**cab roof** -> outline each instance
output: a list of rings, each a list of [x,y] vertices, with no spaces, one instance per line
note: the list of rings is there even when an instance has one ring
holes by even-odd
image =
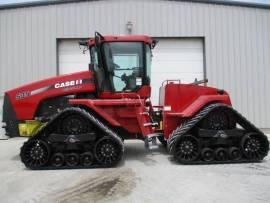
[[[128,35],[124,36],[118,35],[120,36],[107,35],[109,36],[103,36],[102,40],[101,38],[101,43],[106,42],[143,42],[147,44],[152,44],[153,41],[151,37],[144,35]],[[88,45],[91,46],[93,46],[95,44],[95,40],[94,38],[90,38],[88,41]]]

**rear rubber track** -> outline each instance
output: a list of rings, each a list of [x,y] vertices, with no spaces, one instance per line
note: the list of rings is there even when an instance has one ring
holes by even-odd
[[[228,105],[219,103],[214,103],[216,104],[211,104],[205,107],[200,111],[192,118],[186,120],[178,127],[172,132],[168,140],[167,148],[170,154],[172,154],[177,161],[182,164],[208,164],[229,163],[238,163],[257,162],[261,161],[268,153],[269,149],[269,142],[266,135],[260,130],[251,123],[243,116],[238,112]],[[231,160],[228,158],[225,160],[215,160],[207,161],[203,160],[201,154],[200,154],[202,149],[199,149],[199,154],[194,156],[194,160],[184,162],[177,160],[176,150],[176,146],[179,141],[184,138],[190,136],[192,137],[191,142],[191,148],[197,145],[192,146],[192,139],[196,138],[193,143],[199,143],[200,148],[201,138],[197,135],[192,135],[192,129],[199,126],[197,125],[213,111],[219,109],[224,109],[232,113],[235,119],[236,119],[236,123],[240,124],[244,129],[248,133],[252,135],[254,133],[258,135],[260,139],[262,139],[264,143],[264,153],[261,158],[248,158],[243,156],[238,160]],[[246,152],[242,151],[240,152],[244,154]]]

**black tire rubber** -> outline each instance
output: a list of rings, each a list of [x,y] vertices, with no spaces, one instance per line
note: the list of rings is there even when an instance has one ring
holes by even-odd
[[[165,147],[167,146],[167,142],[164,138],[164,136],[159,136],[157,137],[160,143]]]
[[[214,150],[213,150],[210,148],[203,148],[201,152],[202,161],[203,160],[207,162],[209,162],[213,161],[215,157]]]
[[[220,109],[218,109],[211,112],[210,113],[206,118],[204,118],[201,124],[201,127],[205,129],[214,130],[223,130],[232,129],[236,127],[236,122],[232,115],[227,111]]]
[[[91,130],[91,126],[87,119],[82,116],[82,115],[74,113],[72,113],[67,115],[62,118],[59,124],[59,130],[61,134],[70,135],[77,135],[86,133],[90,131]]]
[[[83,166],[88,167],[92,165],[94,161],[94,156],[92,152],[85,152],[81,154],[80,157],[80,164]]]
[[[119,143],[111,137],[107,136],[106,136],[97,141],[97,142],[94,149],[94,153],[97,160],[102,166],[107,167],[111,167],[116,165],[121,159],[123,155],[123,152]]]
[[[53,154],[50,160],[50,164],[55,167],[60,167],[64,165],[65,161],[65,157],[63,153],[57,153]]]
[[[242,152],[247,159],[254,160],[261,160],[267,155],[269,148],[269,144],[267,138],[259,134],[255,133],[248,133],[242,138],[241,142],[241,146]]]
[[[176,140],[176,141],[173,154],[175,159],[180,163],[190,163],[194,161],[199,158],[200,152],[200,147],[199,142],[197,138],[191,135],[185,135]]]
[[[51,150],[47,142],[44,141],[39,139],[34,139],[24,143],[21,149],[20,155],[21,157],[22,162],[24,163],[26,167],[32,168],[36,168],[44,166],[49,162],[51,153]]]
[[[70,153],[66,154],[65,158],[66,162],[66,166],[67,165],[71,167],[77,166],[79,164],[80,160],[79,154],[75,153]]]
[[[215,159],[218,161],[224,161],[228,160],[228,153],[226,149],[221,147],[219,149],[218,147],[215,151]]]
[[[242,156],[242,153],[240,149],[236,147],[230,147],[228,151],[229,156],[230,160],[236,161],[241,160]]]

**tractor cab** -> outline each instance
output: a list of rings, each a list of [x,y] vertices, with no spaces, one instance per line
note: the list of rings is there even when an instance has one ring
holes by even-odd
[[[151,49],[154,47],[155,43],[150,37],[144,36],[103,36],[96,31],[94,39],[90,39],[87,43],[90,51],[91,62],[89,68],[94,71],[96,87],[100,96],[104,95],[108,96],[109,95],[116,97],[121,94],[121,98],[125,92],[129,96],[135,95],[133,96],[150,97],[150,85],[151,63]]]

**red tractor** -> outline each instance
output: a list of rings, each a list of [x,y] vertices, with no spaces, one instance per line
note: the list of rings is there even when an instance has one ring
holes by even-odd
[[[169,152],[178,162],[183,164],[206,163],[256,162],[262,160],[269,152],[269,143],[267,137],[257,128],[231,107],[230,97],[226,91],[214,88],[198,85],[206,81],[198,81],[191,84],[181,84],[176,81],[165,81],[160,88],[160,101],[158,106],[153,106],[150,100],[151,90],[150,83],[151,51],[155,46],[156,42],[147,36],[103,36],[96,32],[94,38],[79,44],[90,50],[91,63],[88,71],[60,76],[32,83],[6,92],[3,107],[3,121],[5,125],[7,135],[11,136],[33,134],[23,145],[20,153],[21,159],[25,166],[32,169],[55,168],[98,167],[108,167],[115,166],[123,157],[125,139],[139,139],[144,141],[147,147],[156,143],[156,139],[166,146]]]

